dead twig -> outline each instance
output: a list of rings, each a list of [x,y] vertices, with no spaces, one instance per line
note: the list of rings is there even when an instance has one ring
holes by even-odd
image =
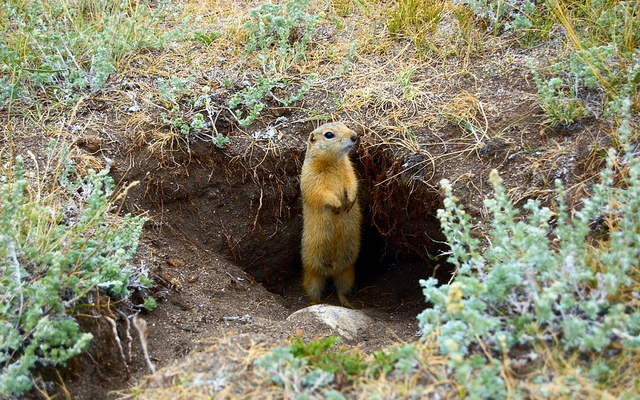
[[[147,342],[149,331],[146,321],[137,315],[133,316],[133,323],[138,332],[143,352],[148,366],[154,376],[156,371],[155,367],[151,361],[149,356]],[[159,379],[155,379],[161,388],[162,387],[162,383]]]
[[[115,321],[112,317],[104,316],[102,317],[110,324],[118,350],[123,362],[126,374],[127,380],[130,378],[130,369],[124,354],[123,348],[117,330],[117,326]]]

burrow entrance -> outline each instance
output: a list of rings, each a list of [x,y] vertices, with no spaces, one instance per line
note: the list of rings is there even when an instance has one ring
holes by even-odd
[[[231,137],[231,145],[221,150],[208,142],[183,142],[165,143],[162,152],[154,151],[151,145],[131,151],[129,166],[120,178],[125,182],[137,180],[141,183],[130,193],[127,208],[132,212],[148,211],[153,226],[196,245],[199,249],[220,254],[241,267],[271,292],[281,296],[292,311],[309,305],[301,286],[300,239],[302,222],[299,183],[299,175],[304,156],[307,134],[315,127],[310,122],[281,131],[278,138],[259,140],[246,134],[231,132],[230,123],[225,133]],[[363,238],[360,256],[356,266],[357,276],[356,287],[349,300],[358,308],[371,308],[411,314],[412,318],[426,306],[418,280],[434,276],[444,282],[450,278],[451,268],[439,254],[446,250],[436,213],[442,205],[440,195],[430,180],[432,172],[429,161],[413,154],[411,164],[425,167],[408,169],[406,157],[390,147],[370,145],[364,137],[352,157],[360,179],[360,198],[364,215]],[[338,304],[337,298],[328,287],[326,303]],[[224,133],[225,125],[217,128]]]

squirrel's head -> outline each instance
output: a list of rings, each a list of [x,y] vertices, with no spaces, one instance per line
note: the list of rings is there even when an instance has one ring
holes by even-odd
[[[338,158],[347,154],[355,145],[359,136],[342,122],[333,122],[324,124],[312,131],[309,137],[307,151],[314,149],[314,155],[321,153],[333,156]]]

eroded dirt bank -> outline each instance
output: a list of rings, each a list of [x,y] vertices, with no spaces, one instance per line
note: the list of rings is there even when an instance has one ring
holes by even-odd
[[[128,154],[130,168],[121,179],[123,184],[137,179],[141,184],[130,193],[127,207],[131,212],[148,211],[152,218],[151,224],[165,234],[169,233],[188,241],[201,248],[219,254],[240,267],[269,290],[286,298],[296,295],[300,268],[299,247],[302,220],[298,177],[304,155],[306,135],[315,127],[312,123],[289,125],[280,132],[280,144],[270,140],[257,140],[248,136],[233,136],[233,145],[221,150],[210,143],[194,142],[160,159],[147,148]],[[404,279],[431,276],[435,264],[429,259],[443,250],[442,239],[435,213],[441,204],[439,195],[431,182],[412,184],[407,179],[417,180],[415,175],[403,174],[400,160],[389,149],[360,146],[353,156],[361,182],[360,197],[365,214],[363,248],[358,265],[360,282],[384,272],[403,269]],[[406,276],[409,265],[422,262],[422,271]],[[226,125],[222,124],[217,131],[225,131]]]
[[[311,321],[288,322],[285,317],[309,304],[300,284],[299,242],[302,221],[298,177],[304,155],[307,134],[317,125],[313,123],[289,125],[280,132],[287,143],[257,140],[222,123],[216,128],[233,138],[231,146],[221,149],[206,141],[185,142],[171,151],[155,152],[153,148],[131,144],[113,149],[113,177],[123,185],[136,181],[141,182],[129,192],[122,212],[145,213],[149,216],[136,262],[146,266],[157,284],[152,293],[159,305],[155,311],[140,314],[149,324],[149,352],[153,363],[159,368],[194,351],[206,349],[208,339],[243,333],[259,333],[274,343],[301,332],[308,338],[336,333]],[[351,298],[353,304],[381,323],[355,340],[344,343],[369,352],[394,342],[415,340],[418,329],[416,316],[425,306],[418,280],[434,275],[448,280],[447,270],[443,260],[430,260],[443,250],[441,233],[434,215],[440,205],[440,198],[432,183],[421,181],[413,174],[404,174],[401,160],[389,148],[360,145],[352,155],[361,183],[360,196],[365,215],[363,246],[357,266],[357,283]],[[111,323],[97,313],[81,322],[95,337],[88,355],[76,358],[62,373],[67,389],[76,397],[104,396],[106,392],[125,388],[149,372],[136,332],[124,314],[111,313],[124,352],[120,354]],[[99,135],[88,135],[76,143],[80,150],[87,151],[86,144],[101,140]],[[326,303],[338,304],[331,288],[327,287]],[[57,381],[54,372],[45,372],[44,380]]]

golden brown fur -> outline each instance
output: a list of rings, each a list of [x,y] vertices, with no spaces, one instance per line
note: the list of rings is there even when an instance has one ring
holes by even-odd
[[[307,150],[301,174],[301,188],[303,204],[303,224],[302,245],[303,285],[313,303],[319,303],[326,279],[332,276],[340,302],[344,307],[352,307],[345,296],[353,286],[355,277],[354,266],[360,247],[362,214],[357,197],[358,182],[348,154],[355,144],[358,135],[340,122],[323,124],[309,135]]]

